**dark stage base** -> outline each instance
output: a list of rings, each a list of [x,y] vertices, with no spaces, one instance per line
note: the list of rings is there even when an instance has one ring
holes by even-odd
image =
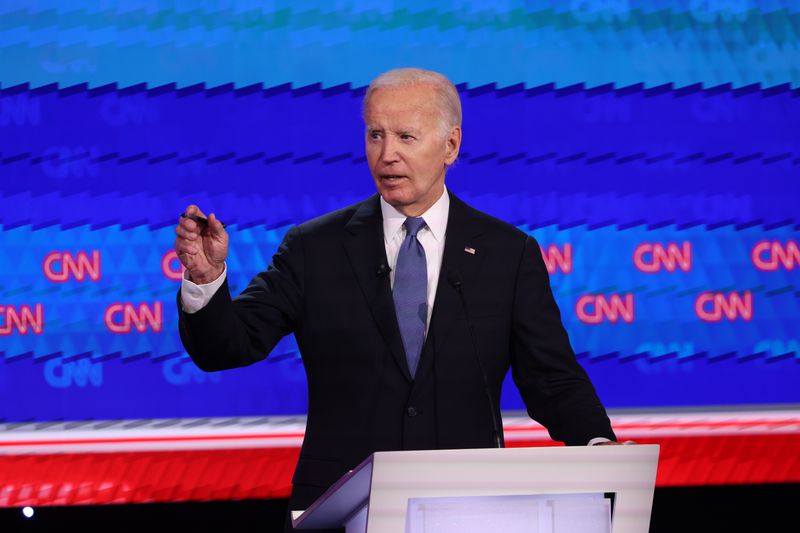
[[[206,531],[235,531],[264,533],[281,530],[284,522],[288,499],[158,504],[51,507],[36,508],[32,519],[25,518],[19,508],[0,508],[0,531],[65,531],[100,532],[130,530],[152,533],[159,531],[191,532]],[[800,493],[800,484],[775,484],[771,485],[744,485],[662,488],[656,489],[650,531],[653,533],[739,531],[770,531],[796,522],[795,506]]]

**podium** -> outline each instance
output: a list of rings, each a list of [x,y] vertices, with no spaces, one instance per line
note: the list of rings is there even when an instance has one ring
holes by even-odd
[[[630,446],[554,447],[376,452],[341,478],[305,511],[292,511],[293,526],[298,530],[345,527],[348,533],[405,533],[460,530],[459,521],[502,523],[495,531],[522,531],[553,533],[591,530],[570,524],[582,517],[593,522],[592,531],[612,531],[616,533],[646,533],[649,528],[659,449],[658,445],[634,445]],[[604,505],[607,510],[605,516],[596,512]],[[420,528],[420,520],[428,524]]]

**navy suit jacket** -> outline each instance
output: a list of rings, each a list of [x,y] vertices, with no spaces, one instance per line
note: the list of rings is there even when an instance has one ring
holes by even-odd
[[[232,300],[226,283],[203,309],[193,314],[179,313],[179,331],[186,350],[201,370],[214,371],[248,365],[264,359],[283,336],[294,332],[308,379],[308,413],[306,434],[295,473],[292,509],[304,508],[346,472],[375,451],[493,447],[493,421],[459,295],[449,279],[458,271],[494,406],[499,406],[502,383],[509,367],[531,417],[546,427],[553,439],[572,445],[586,445],[593,436],[615,439],[606,412],[583,368],[577,363],[550,288],[548,275],[536,240],[513,226],[471,208],[452,194],[441,271],[431,321],[415,379],[410,377],[393,305],[389,276],[379,266],[387,264],[379,195],[290,229],[267,270],[257,275],[240,295]]]

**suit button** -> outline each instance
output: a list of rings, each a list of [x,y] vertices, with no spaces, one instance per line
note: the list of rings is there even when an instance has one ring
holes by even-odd
[[[407,408],[407,413],[409,417],[413,417],[417,416],[418,412],[416,408],[412,406]]]

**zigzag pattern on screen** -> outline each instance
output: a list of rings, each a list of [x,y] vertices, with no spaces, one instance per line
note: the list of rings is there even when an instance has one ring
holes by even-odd
[[[649,86],[677,80],[717,84],[732,80],[738,85],[774,79],[800,85],[796,63],[800,14],[795,2],[752,3],[731,1],[705,2],[621,2],[602,0],[568,3],[554,1],[518,2],[505,7],[494,2],[440,2],[432,9],[429,2],[413,1],[405,8],[375,8],[357,3],[333,7],[324,2],[304,3],[303,7],[257,8],[234,1],[215,2],[213,7],[180,7],[169,1],[138,3],[109,8],[96,1],[70,2],[69,9],[52,0],[45,2],[10,2],[1,8],[0,47],[11,51],[0,55],[1,83],[68,81],[82,78],[93,86],[112,80],[163,80],[177,71],[182,86],[197,80],[227,80],[243,86],[266,76],[271,81],[305,79],[309,72],[324,72],[326,83],[346,79],[366,83],[370,75],[386,68],[387,52],[396,51],[398,41],[415,44],[404,48],[403,61],[448,71],[454,80],[504,80],[521,77],[532,84],[550,79],[567,84],[577,72],[587,72],[591,84],[641,79]],[[494,61],[513,49],[515,57]],[[231,59],[247,68],[231,67]]]

